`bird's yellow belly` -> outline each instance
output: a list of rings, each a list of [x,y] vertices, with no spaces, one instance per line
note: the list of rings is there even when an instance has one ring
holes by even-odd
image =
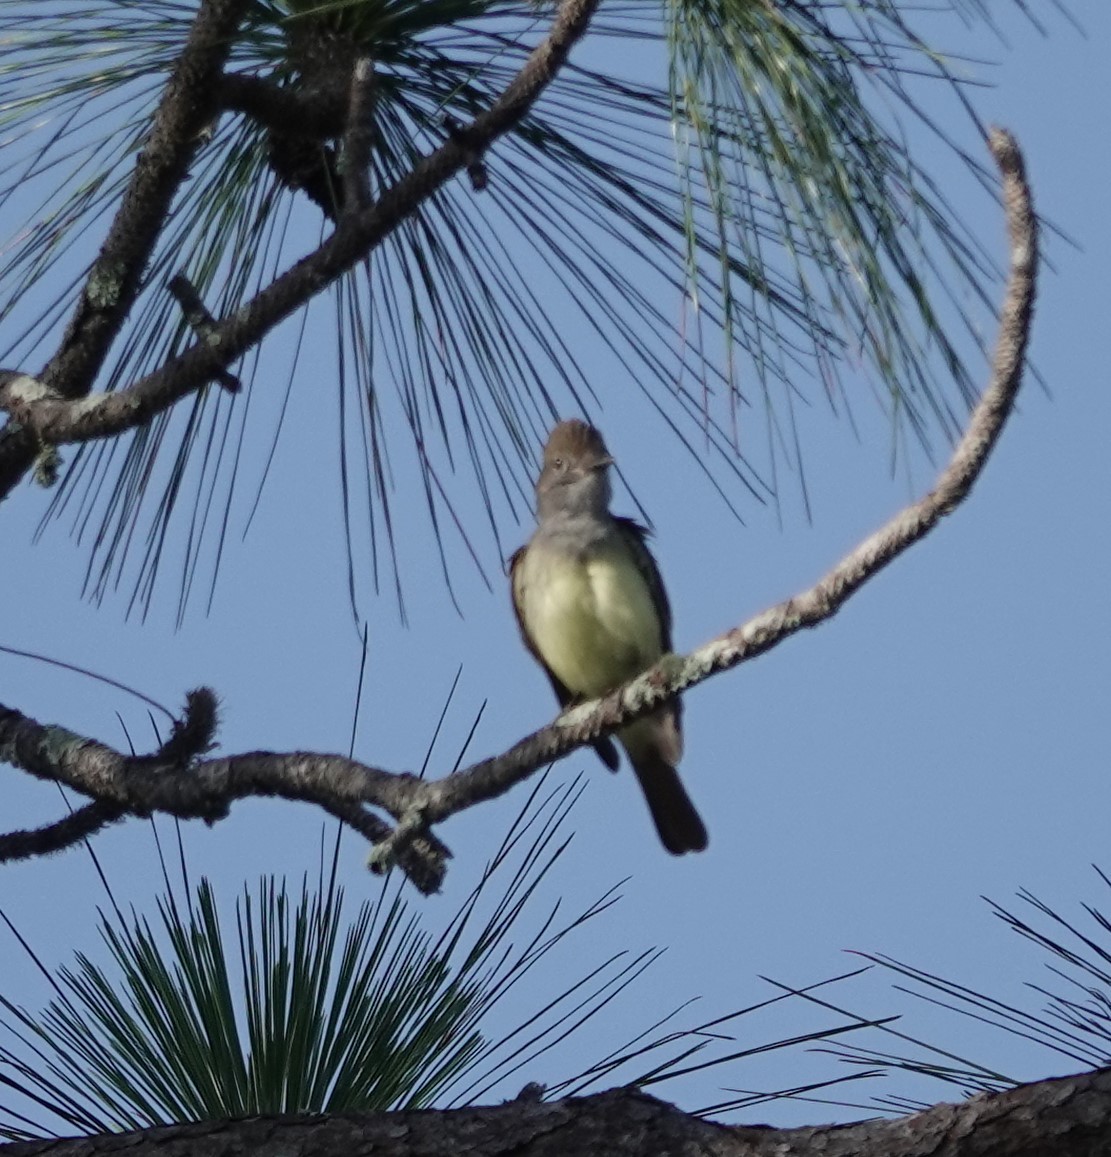
[[[595,697],[630,679],[657,660],[662,652],[659,620],[647,584],[631,558],[621,551],[600,553],[583,560],[550,555],[534,560],[543,567],[545,580],[528,582],[528,622],[536,646],[553,672],[570,691],[584,697]]]

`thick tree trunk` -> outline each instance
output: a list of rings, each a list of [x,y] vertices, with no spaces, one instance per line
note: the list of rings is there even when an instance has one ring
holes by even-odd
[[[978,1096],[957,1104],[941,1104],[910,1116],[840,1125],[785,1129],[722,1126],[689,1116],[669,1105],[631,1089],[549,1103],[525,1098],[492,1107],[437,1111],[251,1118],[156,1128],[140,1132],[0,1146],[0,1157],[100,1157],[126,1153],[127,1157],[319,1157],[569,1157],[598,1154],[613,1157],[951,1157],[1090,1157],[1111,1154],[1111,1068],[1032,1084],[999,1094]]]

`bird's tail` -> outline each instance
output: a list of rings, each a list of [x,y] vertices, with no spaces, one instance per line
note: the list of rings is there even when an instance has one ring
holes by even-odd
[[[662,843],[669,852],[675,855],[704,850],[709,842],[705,826],[682,784],[673,762],[677,762],[681,750],[676,721],[665,712],[637,722],[620,733]]]

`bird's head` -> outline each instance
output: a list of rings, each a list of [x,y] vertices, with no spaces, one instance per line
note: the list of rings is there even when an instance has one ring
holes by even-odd
[[[603,513],[608,509],[611,493],[608,469],[614,462],[598,429],[583,421],[572,419],[561,422],[552,430],[544,449],[542,469],[537,484],[538,511],[542,514],[556,512],[569,514]]]

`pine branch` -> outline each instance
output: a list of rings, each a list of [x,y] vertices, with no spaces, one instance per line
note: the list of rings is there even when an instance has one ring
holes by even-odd
[[[562,0],[548,33],[492,106],[427,156],[369,207],[343,216],[334,233],[316,250],[293,266],[231,316],[215,324],[199,342],[131,386],[70,401],[74,381],[87,390],[91,381],[90,366],[98,368],[107,352],[100,339],[111,332],[109,323],[123,322],[114,302],[124,300],[115,290],[103,324],[80,311],[62,347],[39,380],[45,388],[30,392],[12,387],[12,381],[36,381],[36,376],[11,370],[0,384],[0,407],[42,444],[81,442],[115,435],[148,423],[152,417],[203,386],[259,342],[275,326],[364,259],[416,209],[524,117],[566,61],[572,47],[585,32],[601,0]],[[6,460],[0,431],[0,498],[7,494],[29,464],[29,459],[16,470]],[[211,100],[220,93],[220,86],[213,81]]]

